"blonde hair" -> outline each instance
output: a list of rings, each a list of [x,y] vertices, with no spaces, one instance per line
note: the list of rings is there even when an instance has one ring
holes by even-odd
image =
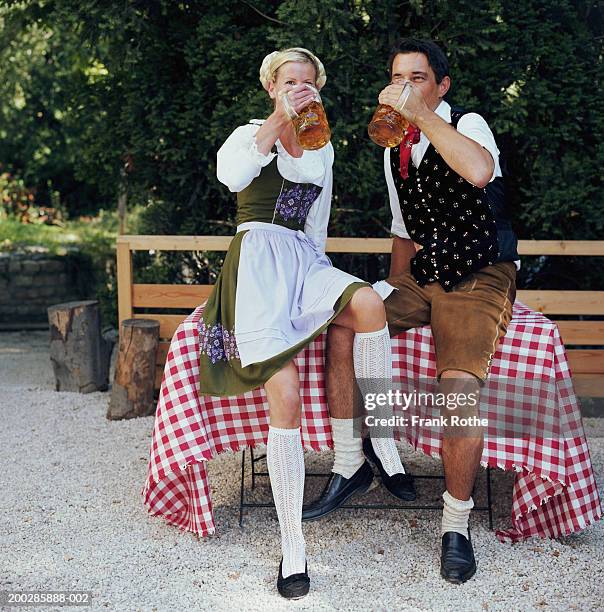
[[[316,72],[316,83],[317,89],[321,89],[324,85],[327,77],[322,62],[313,54],[305,48],[295,47],[269,53],[264,59],[260,68],[259,75],[260,81],[265,89],[268,90],[268,85],[270,81],[274,81],[277,72],[280,67],[287,62],[295,62],[310,63],[314,65]]]

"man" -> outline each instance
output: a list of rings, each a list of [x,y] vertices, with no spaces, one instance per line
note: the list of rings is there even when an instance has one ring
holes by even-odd
[[[390,335],[430,323],[435,345],[439,393],[478,393],[487,378],[493,356],[511,318],[516,291],[515,282],[519,262],[517,240],[506,215],[503,182],[499,161],[499,153],[491,130],[480,115],[453,108],[443,99],[451,84],[447,59],[442,50],[434,42],[403,38],[393,50],[389,61],[392,83],[379,94],[379,103],[395,105],[406,81],[412,89],[401,113],[412,124],[400,146],[384,149],[384,167],[392,215],[393,243],[389,278],[374,285],[384,299]],[[446,487],[441,527],[441,575],[450,582],[463,583],[475,574],[476,564],[467,524],[473,501],[471,496],[483,449],[483,433],[481,427],[454,428],[449,420],[444,429],[442,453]],[[333,325],[328,334],[327,388],[330,412],[337,429],[352,428],[351,410],[353,403],[352,333]],[[333,510],[333,501],[343,489],[349,496],[355,492],[357,473],[332,479],[321,497],[304,511],[303,519],[319,518],[323,509]],[[348,440],[343,452],[351,458],[355,452],[360,462],[363,450],[379,469],[379,463],[366,452],[371,449],[359,439]],[[461,417],[478,417],[478,406],[458,401],[453,412]],[[339,448],[334,436],[337,466]]]

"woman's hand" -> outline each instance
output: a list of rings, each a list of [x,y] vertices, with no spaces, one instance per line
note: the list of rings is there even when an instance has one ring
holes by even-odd
[[[277,94],[275,101],[275,108],[273,112],[258,130],[256,134],[256,142],[258,150],[262,155],[267,155],[272,148],[278,138],[283,138],[283,132],[289,130],[293,138],[293,128],[290,117],[285,109],[280,93],[286,90],[290,105],[297,114],[314,100],[316,95],[314,91],[304,84],[294,86],[288,85]],[[287,141],[292,143],[292,147],[297,151],[303,151],[298,144],[288,139]]]
[[[316,95],[314,91],[304,84],[300,84],[293,87],[286,88],[280,91],[277,96],[276,109],[274,110],[284,113],[288,116],[283,105],[282,94],[287,95],[292,109],[297,113],[298,113],[311,103],[315,99]]]

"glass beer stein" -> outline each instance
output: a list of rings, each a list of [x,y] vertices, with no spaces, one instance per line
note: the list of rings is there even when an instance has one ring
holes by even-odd
[[[398,99],[394,107],[386,104],[379,104],[368,126],[368,133],[372,141],[383,147],[393,147],[397,145],[402,141],[405,131],[409,127],[409,122],[403,117],[399,110],[403,108],[405,103],[410,95],[411,89],[409,82],[405,82],[404,86]]]
[[[331,134],[327,119],[318,90],[310,85],[305,85],[315,93],[315,99],[298,113],[293,109],[286,91],[280,93],[285,110],[292,121],[298,144],[305,150],[314,150],[319,149],[326,145],[330,140]]]

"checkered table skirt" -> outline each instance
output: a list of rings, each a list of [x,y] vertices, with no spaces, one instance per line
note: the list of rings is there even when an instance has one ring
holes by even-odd
[[[491,365],[491,375],[520,380],[545,378],[556,381],[556,413],[570,435],[538,438],[486,436],[481,464],[516,471],[511,508],[512,529],[496,532],[500,541],[517,541],[534,535],[556,537],[583,529],[602,517],[602,509],[592,469],[588,446],[582,427],[579,404],[573,390],[567,359],[557,326],[541,314],[516,301],[512,320]],[[147,479],[141,491],[147,511],[182,529],[203,536],[216,532],[206,462],[219,453],[265,445],[268,433],[268,406],[263,388],[228,399],[198,395],[199,320],[203,309],[201,305],[182,322],[173,336],[166,362],[154,424]],[[333,448],[324,380],[324,333],[296,357],[302,400],[301,430],[304,447],[318,451]],[[430,326],[408,330],[392,339],[394,379],[432,378],[436,376],[435,355]],[[416,449],[432,457],[440,457],[441,435],[428,428],[415,427],[404,430],[407,440]],[[502,415],[494,399],[487,409],[494,421]]]

